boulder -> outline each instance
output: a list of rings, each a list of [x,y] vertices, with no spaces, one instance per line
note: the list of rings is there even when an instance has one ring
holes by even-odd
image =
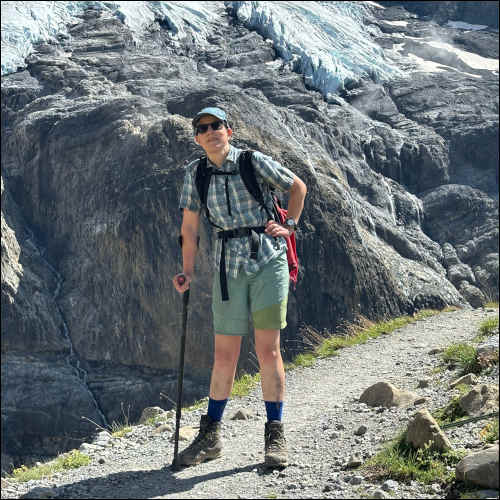
[[[179,432],[179,441],[190,441],[196,436],[197,432],[197,428],[195,428],[191,426],[183,426],[185,427],[180,427]],[[175,440],[175,431],[170,438],[170,442],[174,442]]]
[[[424,408],[416,413],[413,418],[409,423],[406,432],[405,441],[416,449],[423,448],[430,443],[432,449],[443,451],[449,450],[453,447],[450,442],[435,420],[426,408]]]
[[[487,301],[486,297],[482,291],[478,288],[467,281],[463,280],[459,282],[458,287],[457,287],[461,293],[467,300],[471,305],[472,307],[477,308],[482,307]]]
[[[480,451],[472,453],[463,458],[456,466],[456,479],[462,481],[470,483],[487,488],[493,488],[497,489],[497,496],[499,485],[499,444]]]
[[[399,407],[412,405],[419,397],[417,394],[399,389],[389,382],[383,381],[375,384],[366,389],[360,397],[359,401],[373,407],[374,406],[381,406],[386,407],[397,406]]]
[[[476,416],[492,412],[497,411],[499,407],[499,392],[498,385],[488,384],[481,384],[475,386],[466,394],[461,397],[458,402],[459,406],[467,415]]]
[[[156,417],[160,417],[162,416],[166,417],[166,411],[159,407],[146,407],[142,412],[141,416],[139,420],[139,424],[144,424],[148,419]]]

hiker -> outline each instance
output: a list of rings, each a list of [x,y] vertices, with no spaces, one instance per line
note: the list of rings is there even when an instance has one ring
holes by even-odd
[[[196,160],[187,165],[180,203],[183,214],[181,233],[182,238],[183,272],[173,277],[173,283],[179,294],[185,292],[193,279],[202,201],[197,173],[199,168],[212,168],[205,194],[207,218],[217,231],[215,250],[215,269],[212,291],[212,307],[215,339],[214,356],[207,414],[201,417],[199,434],[191,444],[179,454],[179,465],[192,465],[221,456],[221,419],[232,389],[243,336],[249,333],[249,312],[252,317],[255,335],[255,348],[259,364],[263,394],[267,415],[265,427],[265,464],[270,467],[287,466],[288,456],[282,418],[285,390],[285,375],[280,350],[280,329],[285,328],[289,283],[286,238],[294,232],[302,211],[307,190],[305,183],[289,170],[257,150],[251,154],[251,165],[259,184],[266,207],[260,205],[252,196],[242,178],[239,161],[244,152],[230,144],[232,133],[225,111],[217,107],[203,108],[192,121],[195,142],[206,152],[206,159]],[[288,218],[283,225],[272,218],[272,188],[290,192],[288,207]],[[182,285],[177,281],[180,276],[186,277]]]

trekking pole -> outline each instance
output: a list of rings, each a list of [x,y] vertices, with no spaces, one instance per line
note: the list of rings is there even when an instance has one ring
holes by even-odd
[[[182,400],[183,375],[184,371],[184,357],[186,340],[187,322],[187,316],[190,290],[188,288],[183,294],[182,332],[180,350],[179,372],[178,377],[177,402],[176,411],[176,423],[174,447],[174,456],[172,466],[174,469],[178,469],[178,447],[180,423],[181,418]],[[181,285],[185,282],[185,275],[180,275],[177,279],[178,284]]]

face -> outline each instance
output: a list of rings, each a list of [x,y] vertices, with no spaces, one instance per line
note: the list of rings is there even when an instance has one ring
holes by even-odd
[[[213,130],[210,126],[206,132],[195,135],[195,142],[201,146],[207,154],[216,153],[223,150],[228,147],[229,141],[233,131],[223,125],[217,130]],[[216,116],[206,115],[199,120],[198,125],[205,125],[220,121]]]

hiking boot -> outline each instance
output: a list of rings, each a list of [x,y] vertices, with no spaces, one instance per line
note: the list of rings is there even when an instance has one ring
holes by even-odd
[[[222,447],[221,434],[221,422],[212,420],[211,416],[205,415],[201,416],[199,433],[193,442],[184,450],[178,456],[178,465],[195,465],[205,461],[217,458],[221,456]]]
[[[284,432],[284,427],[281,421],[270,421],[265,424],[265,465],[269,467],[285,467],[288,463],[288,454]]]

